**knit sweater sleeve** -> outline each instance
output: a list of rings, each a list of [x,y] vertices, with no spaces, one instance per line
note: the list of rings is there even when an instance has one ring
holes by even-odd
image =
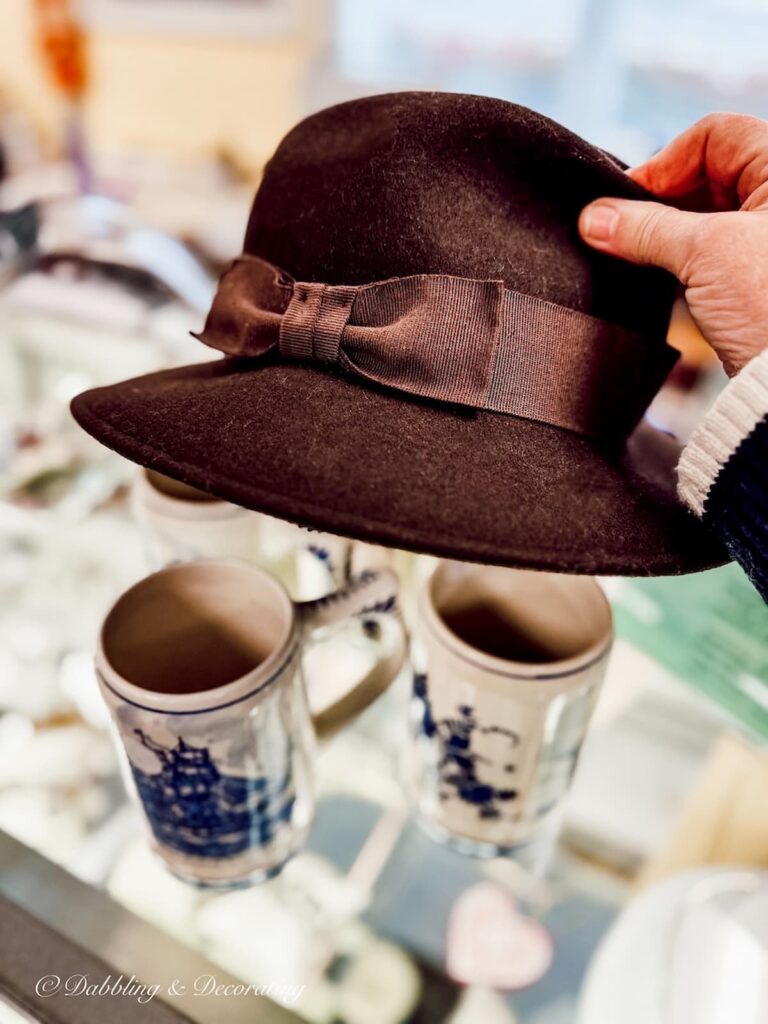
[[[725,388],[683,451],[678,468],[678,490],[681,497],[698,516],[721,538],[732,557],[739,562],[765,600],[768,601],[768,434],[768,348],[749,362]]]

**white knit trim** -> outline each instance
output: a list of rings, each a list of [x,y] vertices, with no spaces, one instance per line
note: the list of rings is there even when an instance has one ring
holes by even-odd
[[[741,443],[768,413],[768,347],[761,354],[753,358],[725,387],[683,450],[678,466],[678,495],[698,516],[702,516],[710,489],[722,468]]]

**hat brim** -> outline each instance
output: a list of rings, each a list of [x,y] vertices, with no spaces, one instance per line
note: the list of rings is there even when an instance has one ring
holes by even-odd
[[[587,574],[664,575],[702,570],[728,561],[724,551],[675,497],[675,465],[679,448],[668,436],[643,423],[622,451],[611,453],[585,437],[525,419],[418,400],[364,384],[339,373],[302,365],[222,360],[164,371],[87,392],[73,400],[73,415],[86,431],[125,457],[229,501],[316,529],[389,546],[469,561]]]

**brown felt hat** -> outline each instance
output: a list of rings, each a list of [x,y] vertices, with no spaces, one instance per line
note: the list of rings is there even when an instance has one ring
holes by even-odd
[[[357,100],[322,111],[299,124],[281,143],[256,194],[242,255],[223,276],[200,340],[226,354],[213,362],[161,372],[84,393],[73,401],[74,416],[89,433],[131,460],[235,503],[329,532],[453,558],[577,573],[662,574],[698,570],[726,560],[721,549],[675,498],[676,443],[640,420],[676,358],[664,341],[676,282],[658,269],[633,266],[587,249],[578,238],[577,217],[584,204],[601,195],[644,197],[617,161],[541,115],[501,100],[452,94],[402,93]]]

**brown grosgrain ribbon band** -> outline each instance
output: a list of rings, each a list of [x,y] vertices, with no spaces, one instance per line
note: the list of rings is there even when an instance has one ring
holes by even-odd
[[[276,351],[281,357],[336,365],[356,376],[413,395],[531,419],[593,437],[618,439],[628,436],[658,390],[678,356],[663,340],[649,338],[565,307],[505,288],[503,282],[475,280],[441,275],[418,275],[351,287],[299,282],[260,258],[246,255],[236,260],[223,276],[200,340],[230,356],[257,357]]]

